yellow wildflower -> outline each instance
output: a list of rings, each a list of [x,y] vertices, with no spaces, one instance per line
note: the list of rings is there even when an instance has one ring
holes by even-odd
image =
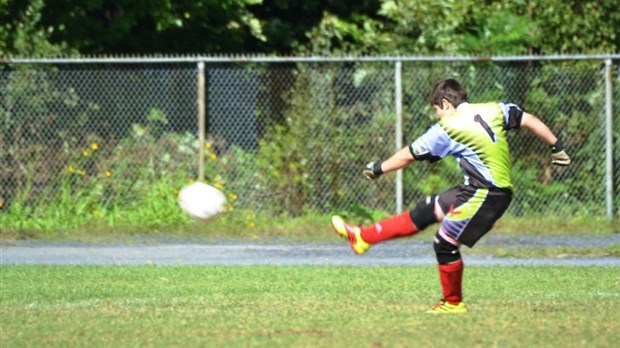
[[[221,190],[223,188],[223,184],[218,182],[219,183],[217,183],[213,186],[219,190]]]
[[[88,150],[84,150],[82,153],[83,157],[88,157],[90,153],[89,152]]]
[[[93,142],[90,146],[91,150],[93,151],[97,151],[98,149],[98,144],[94,143]]]
[[[209,157],[211,160],[216,160],[217,156],[215,153],[211,153],[210,152]]]
[[[209,143],[206,143],[205,146],[206,149],[211,149],[212,147],[213,146]]]
[[[99,217],[100,216],[100,212],[99,211],[95,209],[95,210],[92,211],[92,215],[96,217]]]
[[[238,197],[236,194],[232,193],[231,192],[228,196],[229,200],[234,201],[236,201]]]
[[[73,173],[74,171],[74,169],[72,165],[68,165],[67,170],[68,173]]]
[[[253,222],[251,222],[247,224],[247,227],[249,228],[253,228],[257,225]]]
[[[112,173],[110,172],[112,171],[106,170],[105,169],[104,176],[109,177],[111,177]]]

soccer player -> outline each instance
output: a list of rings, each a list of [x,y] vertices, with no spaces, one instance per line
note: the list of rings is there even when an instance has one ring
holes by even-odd
[[[455,79],[447,79],[435,84],[430,101],[439,120],[417,139],[383,162],[371,162],[362,170],[365,176],[373,181],[384,174],[404,168],[417,161],[437,161],[449,155],[454,156],[463,170],[465,179],[464,183],[439,194],[427,197],[418,202],[414,209],[393,216],[366,227],[348,224],[339,216],[332,216],[332,225],[337,234],[348,240],[355,254],[363,254],[374,244],[391,239],[414,235],[433,223],[442,222],[434,238],[434,244],[443,298],[427,313],[462,313],[467,311],[462,294],[462,278],[464,266],[458,247],[463,244],[471,248],[488,232],[509,206],[513,193],[513,186],[511,182],[511,162],[506,132],[513,129],[526,128],[550,147],[552,165],[567,166],[571,161],[561,142],[541,120],[514,104],[497,102],[474,104],[468,103],[466,89]]]

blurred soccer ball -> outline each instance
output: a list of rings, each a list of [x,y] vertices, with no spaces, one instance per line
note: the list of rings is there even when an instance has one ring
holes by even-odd
[[[199,220],[207,220],[217,215],[225,210],[226,206],[226,197],[221,191],[210,185],[200,182],[196,182],[187,185],[180,190],[178,203],[181,209],[192,218]]]

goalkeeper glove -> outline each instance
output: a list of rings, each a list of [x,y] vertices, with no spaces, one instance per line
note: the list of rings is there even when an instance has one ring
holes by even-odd
[[[552,145],[551,148],[552,152],[551,157],[552,157],[551,164],[559,166],[567,166],[571,163],[571,159],[570,158],[566,152],[561,141],[558,139],[556,143],[557,144]]]
[[[376,179],[382,175],[383,174],[383,170],[381,168],[381,162],[371,162],[367,164],[363,170],[363,174],[370,180],[372,180]]]

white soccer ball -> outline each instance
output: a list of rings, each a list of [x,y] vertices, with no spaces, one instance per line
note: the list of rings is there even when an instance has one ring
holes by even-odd
[[[226,205],[226,196],[219,190],[212,186],[202,182],[195,182],[185,186],[180,190],[178,203],[181,209],[192,218],[199,220],[207,220],[225,211]]]

